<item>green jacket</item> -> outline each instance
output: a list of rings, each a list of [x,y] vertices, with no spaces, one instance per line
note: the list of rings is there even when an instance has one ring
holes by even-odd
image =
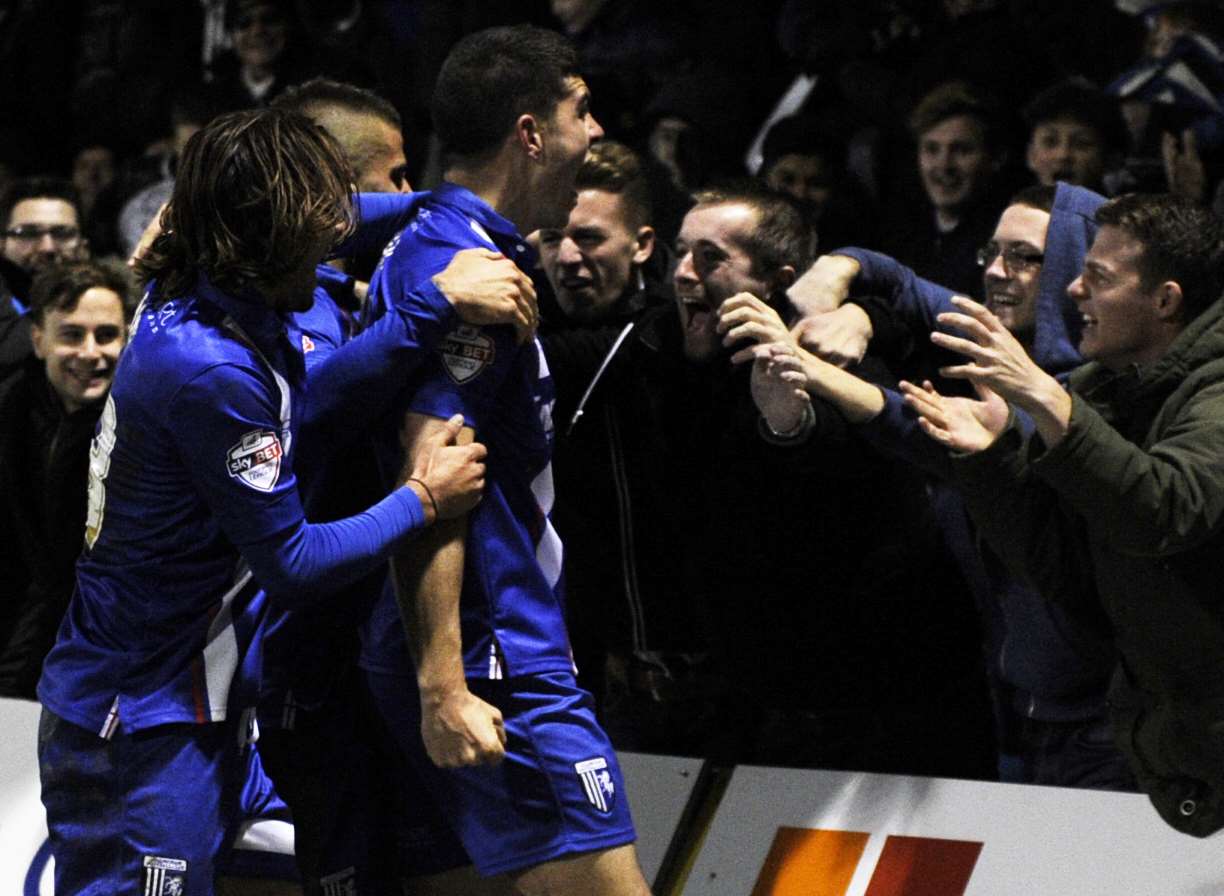
[[[1158,363],[1117,373],[1092,362],[1072,372],[1069,382],[1073,404],[1068,435],[1048,451],[1036,435],[1024,439],[1014,425],[988,450],[956,460],[954,474],[982,531],[1006,562],[1045,596],[1076,606],[1098,601],[1111,622],[1120,663],[1109,695],[1115,734],[1140,783],[1163,818],[1178,830],[1204,837],[1224,826],[1224,302],[1217,302],[1189,324]]]

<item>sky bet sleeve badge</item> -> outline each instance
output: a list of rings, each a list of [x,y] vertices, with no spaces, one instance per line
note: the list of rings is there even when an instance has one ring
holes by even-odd
[[[258,430],[245,434],[241,441],[230,449],[227,456],[227,467],[230,476],[239,479],[247,485],[261,492],[271,492],[277,481],[283,452],[279,438],[274,432]]]
[[[456,383],[461,385],[475,378],[493,363],[495,356],[495,347],[492,338],[486,335],[478,328],[464,325],[458,328],[446,336],[438,349],[444,366],[448,374]]]
[[[611,811],[615,797],[615,786],[610,774],[607,761],[602,757],[597,757],[574,764],[575,770],[581,780],[588,802],[600,811],[606,813]]]

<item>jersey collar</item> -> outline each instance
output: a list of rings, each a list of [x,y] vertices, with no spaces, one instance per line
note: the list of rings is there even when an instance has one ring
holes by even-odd
[[[501,215],[477,195],[466,188],[450,182],[444,182],[433,191],[434,198],[466,215],[484,232],[502,254],[514,261],[524,271],[535,269],[537,262],[536,254],[528,245],[513,223]]]
[[[243,299],[236,297],[219,289],[202,273],[197,281],[196,294],[199,299],[215,307],[235,322],[242,333],[266,357],[289,371],[295,380],[301,378],[302,358],[288,338],[285,321],[280,314],[266,305],[262,297],[252,289],[245,290]]]

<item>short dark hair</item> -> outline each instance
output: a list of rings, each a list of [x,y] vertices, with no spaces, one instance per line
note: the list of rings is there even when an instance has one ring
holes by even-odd
[[[1114,226],[1141,243],[1143,250],[1138,264],[1143,288],[1149,290],[1166,281],[1178,282],[1182,290],[1186,321],[1192,320],[1219,298],[1224,287],[1224,226],[1215,215],[1191,200],[1170,194],[1127,194],[1107,201],[1094,214],[1098,226]]]
[[[1026,187],[1020,190],[1011,197],[1008,205],[1021,205],[1048,213],[1052,213],[1055,200],[1057,187],[1053,185],[1046,185],[1038,184]]]
[[[7,227],[12,211],[17,204],[28,199],[48,198],[61,200],[73,206],[79,221],[83,222],[79,194],[70,181],[60,178],[41,176],[19,178],[12,183],[0,198],[0,226]]]
[[[739,180],[699,191],[694,195],[695,207],[702,206],[735,204],[747,206],[757,213],[757,225],[747,235],[742,246],[752,260],[753,275],[759,277],[773,276],[782,266],[791,266],[797,274],[806,271],[814,258],[815,236],[797,203],[788,196],[768,189],[758,182],[749,180]]]
[[[1106,151],[1123,151],[1127,142],[1127,131],[1116,97],[1107,94],[1085,79],[1071,78],[1056,83],[1037,93],[1023,109],[1021,115],[1030,132],[1040,124],[1069,118],[1093,128],[1099,136]]]
[[[237,27],[237,22],[243,13],[252,7],[265,6],[274,7],[289,23],[292,19],[292,9],[291,0],[226,0],[224,11],[225,30],[232,31]]]
[[[981,124],[986,148],[992,152],[997,152],[1003,147],[1003,126],[998,102],[983,90],[965,81],[949,81],[939,85],[922,97],[910,114],[908,124],[913,137],[918,140],[928,131],[950,118],[961,116],[972,118]]]
[[[600,190],[621,196],[628,222],[634,229],[650,224],[654,212],[648,183],[639,157],[632,149],[616,141],[604,140],[591,146],[576,178],[577,190],[592,189]]]
[[[334,107],[356,114],[369,115],[380,119],[398,129],[402,127],[401,115],[393,104],[373,91],[350,84],[323,77],[317,77],[300,84],[290,86],[271,102],[271,106],[291,110],[313,118],[321,108]]]
[[[845,146],[837,140],[819,131],[817,122],[800,115],[792,115],[780,119],[768,129],[762,145],[762,163],[757,176],[764,178],[779,159],[789,155],[811,156],[821,158],[827,167],[834,171],[844,168]]]
[[[442,66],[431,98],[431,112],[435,130],[446,152],[467,157],[483,155],[497,148],[510,132],[518,116],[527,113],[547,117],[566,93],[566,78],[578,75],[578,56],[571,42],[556,32],[529,25],[493,27],[466,36],[453,47]]]
[[[169,298],[189,290],[203,273],[221,290],[237,294],[250,284],[274,280],[298,267],[308,246],[320,235],[338,227],[351,230],[354,214],[351,192],[352,172],[332,137],[300,113],[270,108],[234,112],[215,118],[189,140],[178,165],[173,194],[161,217],[162,232],[136,266],[142,281],[156,280],[158,298]]]
[[[130,276],[121,264],[104,261],[69,262],[52,267],[37,275],[32,282],[29,294],[29,314],[33,322],[40,326],[44,323],[47,312],[53,310],[69,312],[75,309],[82,295],[92,288],[106,288],[119,295],[125,320],[129,317],[134,307],[135,289]]]

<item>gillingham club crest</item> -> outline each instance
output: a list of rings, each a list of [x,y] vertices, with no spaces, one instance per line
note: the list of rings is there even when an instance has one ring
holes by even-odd
[[[574,764],[575,771],[580,779],[588,802],[602,813],[611,812],[615,799],[615,786],[610,774],[607,761],[602,757],[596,757]]]
[[[271,431],[258,430],[245,434],[241,441],[230,449],[227,455],[227,468],[230,476],[238,479],[258,491],[267,492],[271,491],[277,482],[283,451],[279,437]]]
[[[141,896],[183,896],[186,892],[186,882],[187,862],[181,859],[146,856],[143,858],[144,876],[144,887]]]

